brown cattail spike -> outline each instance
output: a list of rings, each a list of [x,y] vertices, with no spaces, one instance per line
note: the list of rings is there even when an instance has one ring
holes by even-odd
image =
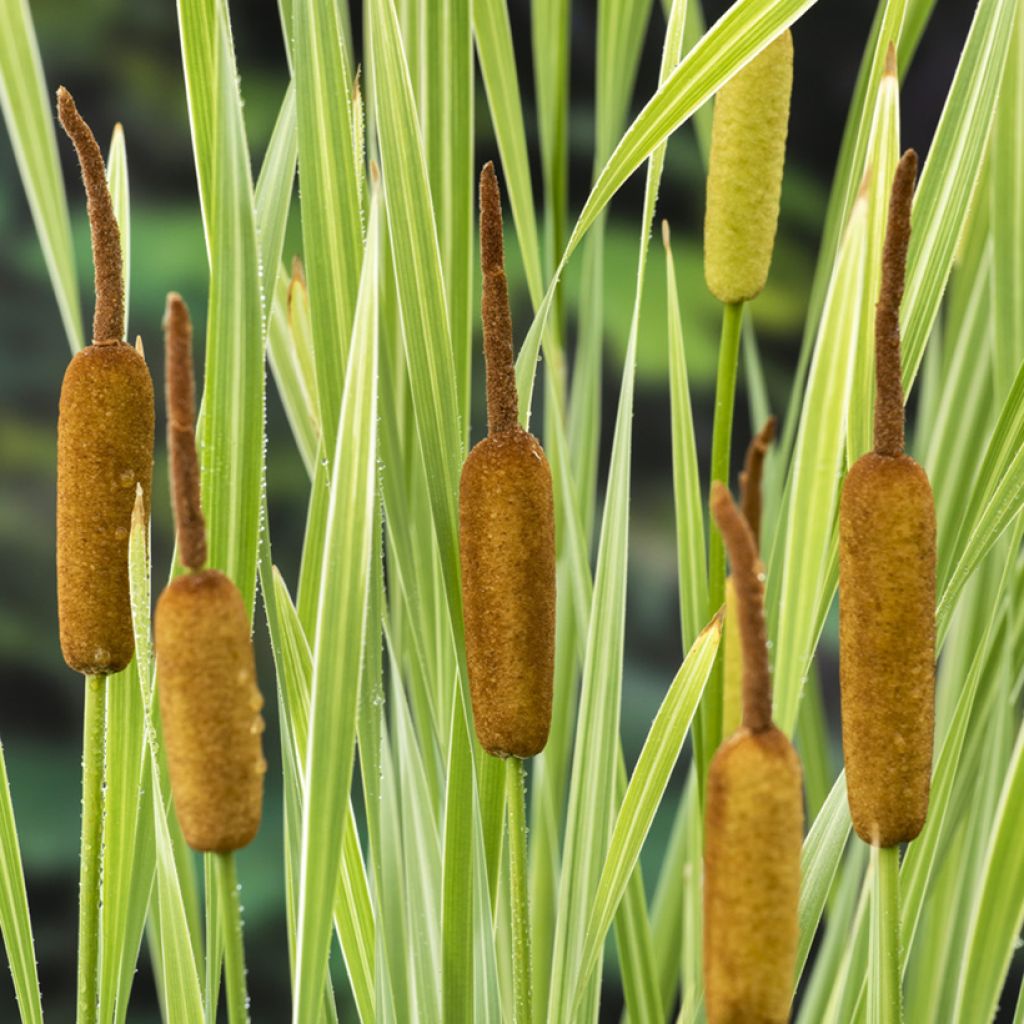
[[[172,497],[180,560],[185,567],[197,570],[202,568],[207,558],[205,524],[200,501],[200,479],[194,427],[195,415],[194,379],[191,350],[192,328],[187,306],[177,293],[169,293],[164,320],[166,354],[166,398],[168,414],[168,443],[172,488]]]
[[[459,497],[459,537],[466,652],[475,729],[482,748],[495,756],[530,757],[540,752],[547,741],[551,720],[555,626],[555,555],[552,474],[540,442],[519,425],[512,345],[512,328],[503,263],[500,197],[492,163],[486,164],[480,177],[480,228],[483,287],[482,301],[488,400],[489,436],[475,445],[463,464]]]
[[[493,164],[489,161],[482,169],[479,182],[481,267],[483,280],[482,293],[482,313],[487,389],[488,428],[490,435],[514,429],[518,423],[518,401],[516,387],[511,316],[507,281],[504,270],[503,234],[500,191]]]
[[[743,726],[754,734],[771,728],[772,697],[763,604],[764,592],[763,573],[754,536],[748,523],[723,484],[716,482],[712,485],[711,508],[730,556],[743,649]]]
[[[877,393],[876,397],[874,432],[875,450],[878,455],[897,456],[904,451],[904,411],[900,349],[899,316],[904,287],[907,251],[910,235],[910,217],[918,163],[916,151],[908,149],[899,161],[893,181],[883,256],[882,278],[875,323]]]
[[[191,326],[187,306],[177,294],[169,294],[164,322],[167,350],[168,443],[171,454],[171,478],[181,560],[191,571],[176,578],[163,592],[157,604],[154,625],[161,717],[176,812],[187,842],[198,852],[231,852],[249,843],[260,825],[266,763],[262,750],[263,702],[257,682],[248,609],[236,585],[222,571],[201,568],[206,559],[205,529],[199,502],[199,476],[193,424],[195,405],[191,355]]]
[[[759,544],[761,519],[763,466],[768,449],[775,436],[777,424],[776,416],[769,416],[761,430],[751,441],[747,449],[744,468],[739,477],[742,510],[753,536],[755,545]]]
[[[796,959],[803,822],[802,780],[799,759],[789,740],[771,721],[771,689],[764,624],[762,571],[751,529],[723,484],[712,485],[711,508],[723,536],[731,561],[743,654],[744,712],[742,725],[719,747],[708,768],[704,860],[704,973],[708,1024],[785,1024],[789,1019]]]
[[[87,195],[89,220],[91,228],[96,297],[93,331],[93,342],[106,345],[124,338],[125,308],[121,238],[108,187],[103,157],[92,131],[79,113],[71,95],[63,86],[57,92],[58,115],[61,124],[74,145],[78,156]]]

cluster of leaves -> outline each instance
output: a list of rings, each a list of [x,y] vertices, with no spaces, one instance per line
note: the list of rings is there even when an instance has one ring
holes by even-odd
[[[649,899],[638,859],[704,692],[721,634],[707,607],[706,531],[675,274],[668,258],[668,338],[683,660],[630,774],[621,753],[620,729],[635,363],[647,253],[669,136],[815,0],[739,0],[706,31],[698,2],[666,0],[660,86],[632,123],[624,125],[652,0],[599,2],[595,170],[591,192],[571,227],[566,200],[569,0],[534,3],[532,44],[542,153],[544,224],[537,217],[508,12],[504,0],[364,1],[360,75],[346,6],[334,0],[280,0],[292,76],[257,181],[253,182],[226,0],[178,0],[182,55],[210,272],[201,445],[211,564],[231,575],[254,610],[258,585],[274,649],[285,797],[284,870],[296,1023],[338,1017],[327,966],[334,932],[361,1021],[512,1019],[510,884],[504,833],[505,771],[476,747],[468,712],[457,555],[457,479],[468,441],[473,313],[474,74],[481,73],[534,313],[516,368],[525,418],[540,379],[557,514],[559,628],[552,740],[530,769],[530,916],[536,1020],[596,1020],[606,939],[612,927],[630,1019],[700,1018],[700,800],[694,775],[671,818],[671,841]],[[1024,23],[1017,0],[979,0],[917,192],[902,326],[907,390],[920,378],[914,448],[934,481],[939,523],[939,670],[934,791],[927,827],[900,864],[901,962],[911,1019],[988,1020],[996,1010],[1024,914],[1024,854],[1013,833],[1024,802],[1024,737],[1016,710],[1022,631],[1024,460],[1024,149]],[[868,1015],[865,977],[881,965],[865,908],[872,883],[864,848],[851,843],[843,777],[832,778],[813,656],[837,586],[836,508],[843,469],[870,445],[872,323],[889,182],[899,146],[899,83],[882,72],[890,41],[907,69],[935,0],[880,0],[837,167],[785,432],[766,479],[764,537],[777,721],[803,748],[810,812],[800,913],[800,1020],[852,1021]],[[138,659],[109,689],[99,1020],[124,1021],[144,931],[167,1020],[215,1019],[222,949],[215,899],[201,928],[195,869],[173,815],[152,697],[147,539],[137,526],[131,548]],[[71,347],[83,342],[64,188],[27,0],[10,0],[0,51],[0,99]],[[597,501],[604,212],[620,187],[645,166],[634,304],[603,503]],[[264,489],[265,366],[268,362],[310,479],[301,575],[292,587],[274,569]],[[0,922],[24,1022],[43,1018],[12,802],[0,754]],[[581,248],[586,302],[569,377],[559,276]],[[281,266],[285,227],[299,169],[305,278]],[[108,166],[123,235],[130,236],[125,138],[116,134]],[[752,333],[747,332],[746,375],[755,420],[769,412]]]

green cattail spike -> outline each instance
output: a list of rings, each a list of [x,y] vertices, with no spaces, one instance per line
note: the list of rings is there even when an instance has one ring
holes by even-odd
[[[495,756],[530,757],[544,749],[550,726],[554,664],[555,603],[555,558],[553,493],[550,468],[539,441],[519,425],[508,292],[504,271],[500,194],[492,163],[486,164],[480,176],[480,243],[483,278],[482,313],[486,367],[489,435],[472,449],[464,464],[459,486],[460,546],[466,651],[475,727],[481,747]]]
[[[899,323],[917,158],[909,149],[899,162],[894,179],[883,256],[883,275],[876,315],[876,392],[874,448],[855,462],[845,478],[840,502],[839,545],[840,671],[843,745],[851,818],[862,840],[884,848],[914,839],[924,825],[929,799],[934,723],[936,532],[934,500],[926,472],[904,452],[904,413],[901,376]]]
[[[798,756],[787,738],[771,720],[771,685],[763,607],[763,570],[751,528],[723,484],[712,484],[711,511],[726,544],[732,566],[743,655],[743,714],[741,726],[718,750],[710,763],[707,784],[704,867],[704,976],[708,1024],[747,1022],[783,1024],[789,1020],[796,960],[803,823],[802,775]]]
[[[79,113],[70,94],[62,86],[57,95],[59,117],[78,154],[87,195],[96,283],[94,342],[75,355],[66,370],[61,388],[58,430],[57,485],[57,581],[61,647],[69,667],[86,675],[105,676],[125,669],[135,652],[128,578],[128,540],[136,486],[141,485],[148,511],[153,459],[154,411],[152,380],[141,352],[124,343],[124,297],[120,237],[108,189],[103,159],[93,134]]]
[[[159,598],[155,615],[155,639],[161,719],[176,813],[187,843],[199,852],[227,853],[245,846],[255,835],[260,825],[266,763],[262,750],[263,699],[258,688],[248,612],[237,586],[218,570],[201,568],[206,559],[205,529],[199,503],[199,473],[192,423],[194,392],[190,348],[192,331],[188,310],[178,294],[170,294],[164,321],[167,363],[168,444],[171,452],[171,477],[179,554],[188,571],[171,582]]]
[[[715,101],[707,186],[705,229],[705,277],[710,291],[724,304],[752,300],[763,288],[769,272],[777,227],[793,75],[793,43],[788,29],[720,89]]]

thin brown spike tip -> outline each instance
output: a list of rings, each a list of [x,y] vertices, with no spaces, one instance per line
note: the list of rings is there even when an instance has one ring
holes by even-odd
[[[58,116],[61,124],[76,149],[87,196],[88,214],[91,232],[95,279],[96,301],[93,330],[93,342],[99,344],[108,344],[121,341],[124,337],[125,309],[121,238],[108,186],[103,156],[93,133],[80,114],[70,93],[62,85],[57,92]]]
[[[904,452],[904,414],[901,381],[899,322],[917,157],[911,149],[899,161],[893,184],[876,321],[877,394],[875,412],[875,448],[853,463],[842,485],[839,521],[840,672],[843,746],[849,804],[854,827],[863,841],[885,847],[913,840],[923,828],[928,808],[933,744],[936,580],[936,525],[933,493],[925,470]]]
[[[875,321],[877,395],[875,407],[874,439],[876,452],[881,455],[898,456],[904,451],[904,416],[899,325],[900,304],[903,296],[907,253],[911,229],[910,220],[917,169],[917,153],[909,148],[898,162],[892,186],[883,255],[882,277]]]
[[[192,340],[192,326],[187,306],[178,293],[169,293],[164,320],[166,358],[166,396],[168,420],[168,443],[172,488],[172,498],[180,559],[183,565],[194,570],[201,569],[207,560],[205,522],[200,503],[200,477],[195,438],[195,394],[191,346]]]
[[[771,713],[772,707],[771,684],[763,603],[764,596],[763,569],[759,560],[755,538],[748,522],[733,500],[727,488],[718,481],[712,486],[711,509],[730,557],[738,611],[743,654],[743,726],[752,732],[761,732],[772,727]]]
[[[763,468],[768,449],[775,436],[777,425],[777,418],[771,415],[765,422],[760,432],[751,440],[746,453],[744,468],[739,476],[742,510],[753,535],[755,544],[759,544],[761,520]]]
[[[540,752],[546,743],[551,720],[555,629],[555,556],[552,475],[540,441],[520,426],[518,419],[508,289],[503,267],[500,195],[492,163],[486,164],[480,177],[480,240],[483,281],[482,305],[487,385],[489,434],[471,450],[462,468],[459,499],[461,576],[467,657],[475,730],[482,748],[494,756],[530,757]]]
[[[483,280],[481,301],[487,388],[488,428],[491,435],[518,427],[518,405],[513,350],[513,338],[508,285],[504,270],[504,252],[500,190],[492,161],[482,168],[479,186],[480,219],[479,227],[482,276]]]
[[[771,722],[771,688],[763,610],[763,573],[751,528],[724,485],[714,483],[710,505],[731,559],[738,628],[742,641],[744,709],[742,726],[716,751],[708,770],[704,854],[704,976],[708,1024],[754,1021],[781,1024],[789,1020],[796,957],[803,820],[802,776],[799,759],[788,738]]]

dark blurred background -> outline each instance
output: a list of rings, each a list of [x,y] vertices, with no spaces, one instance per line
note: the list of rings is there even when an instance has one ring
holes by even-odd
[[[73,1020],[83,681],[64,666],[58,646],[54,578],[55,429],[58,391],[69,353],[9,144],[0,144],[0,423],[0,645],[0,737],[4,742],[25,866],[47,1018],[56,1022]],[[68,85],[105,149],[115,121],[125,126],[132,202],[130,328],[156,347],[166,291],[182,291],[197,318],[196,340],[202,344],[207,273],[173,4],[155,2],[31,0],[48,86]],[[794,95],[778,243],[769,285],[751,308],[774,408],[783,412],[797,353],[829,187],[848,105],[875,6],[867,0],[821,0],[794,29],[796,56]],[[671,484],[664,271],[661,245],[652,245],[640,342],[636,412],[623,732],[628,760],[633,760],[680,657]],[[658,215],[671,220],[703,477],[709,454],[719,309],[704,287],[701,260],[703,179],[692,130],[686,126],[670,143]],[[245,907],[249,986],[257,1021],[286,1020],[289,1000],[282,872],[279,749],[270,723],[267,815],[257,840],[238,858]],[[233,3],[234,34],[255,171],[259,165],[287,81],[279,17],[272,0]],[[637,174],[613,204],[606,243],[604,420],[601,465],[604,473],[633,298],[642,180]],[[905,83],[902,105],[903,142],[926,152],[971,18],[974,5],[940,0]],[[268,491],[276,562],[295,585],[308,485],[273,386],[268,389]],[[570,148],[570,217],[584,201],[593,165],[595,3],[573,4]],[[59,147],[68,188],[86,323],[91,323],[92,288],[85,206],[70,148],[62,138]],[[154,489],[154,587],[167,572],[171,534],[160,411]],[[532,156],[538,168],[527,0],[510,1]],[[665,20],[656,2],[631,112],[655,89]],[[143,950],[129,1018],[134,1023],[158,1020],[148,956]],[[497,156],[484,94],[477,83],[478,162]],[[514,316],[520,338],[531,319],[524,281],[511,260]],[[668,822],[660,816],[644,854],[648,884],[656,875]],[[261,610],[255,626],[265,692],[274,679]],[[17,1019],[13,990],[6,970],[0,973],[0,1021]],[[751,433],[741,377],[734,464]],[[569,331],[573,330],[578,289],[578,261],[567,277]],[[602,1019],[617,1020],[622,997],[611,977]],[[833,680],[829,650],[835,639],[827,634],[822,653],[824,678]],[[708,0],[704,8],[709,24],[727,7],[723,0]],[[285,259],[300,251],[300,233],[292,223]],[[162,396],[160,360],[149,357]]]

